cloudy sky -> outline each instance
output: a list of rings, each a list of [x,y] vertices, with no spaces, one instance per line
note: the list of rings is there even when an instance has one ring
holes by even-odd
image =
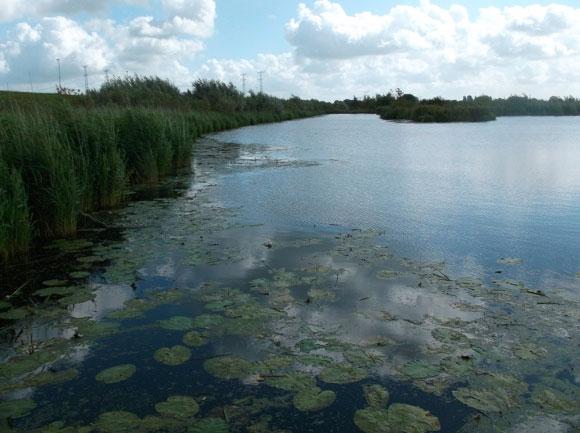
[[[266,92],[282,96],[295,95],[331,100],[386,91],[398,87],[423,97],[442,96],[458,98],[467,94],[489,94],[497,97],[524,93],[540,97],[555,95],[580,95],[580,2],[573,0],[544,1],[508,0],[414,0],[404,1],[382,0],[124,0],[0,0],[0,86],[16,90],[54,91],[57,78],[57,58],[62,59],[62,80],[66,87],[84,88],[82,65],[88,66],[90,86],[97,86],[104,80],[106,69],[110,75],[147,74],[168,78],[181,88],[187,88],[195,78],[216,78],[232,82],[241,87],[242,74],[247,74],[249,89],[257,87],[257,71],[266,70],[264,84]]]

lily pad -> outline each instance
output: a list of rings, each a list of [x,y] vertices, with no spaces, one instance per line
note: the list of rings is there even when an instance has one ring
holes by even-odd
[[[308,374],[299,372],[291,372],[287,374],[279,376],[268,377],[266,380],[266,384],[275,388],[293,392],[299,392],[305,390],[314,388],[316,384],[315,378]]]
[[[404,404],[394,404],[387,409],[368,408],[356,411],[354,419],[355,425],[361,430],[366,433],[423,433],[440,431],[441,427],[438,419],[427,411],[417,407]]]
[[[196,422],[189,428],[188,433],[228,433],[229,429],[228,424],[223,420],[219,418],[205,418]]]
[[[57,286],[55,287],[49,287],[37,290],[32,295],[42,297],[61,296],[67,296],[73,293],[79,289],[75,286],[65,286],[61,287]]]
[[[66,286],[68,282],[67,280],[53,279],[51,280],[47,280],[42,283],[44,286],[51,287],[62,286]]]
[[[231,356],[224,356],[211,359],[205,361],[204,366],[205,370],[212,375],[218,378],[228,380],[245,378],[253,372],[254,368],[253,364],[243,359]]]
[[[159,324],[160,327],[167,330],[181,331],[185,331],[193,328],[193,321],[191,318],[183,316],[174,316],[169,319],[160,321]]]
[[[332,391],[328,390],[322,391],[316,387],[303,390],[295,395],[293,401],[294,406],[300,411],[305,412],[315,412],[323,410],[333,404],[336,399],[336,394]]]
[[[361,368],[348,364],[342,363],[344,364],[338,364],[324,368],[320,375],[320,379],[326,383],[339,384],[346,384],[358,382],[366,378],[368,375],[367,371]]]
[[[157,412],[162,415],[177,418],[193,418],[199,411],[199,405],[193,398],[186,396],[171,396],[164,402],[158,403],[154,406]]]
[[[130,412],[122,411],[114,411],[112,412],[108,412],[101,414],[95,424],[99,432],[106,433],[120,433],[139,432],[140,420],[138,416]]]
[[[188,346],[193,347],[199,347],[205,345],[207,342],[207,338],[195,331],[191,331],[187,333],[186,333],[183,338],[183,343]]]
[[[203,314],[196,317],[193,322],[194,327],[206,329],[221,325],[225,319],[223,316],[215,314]]]
[[[422,361],[411,361],[406,364],[402,366],[401,370],[402,374],[410,378],[415,380],[419,380],[437,376],[441,373],[441,366],[432,364]]]
[[[177,345],[170,348],[166,347],[159,349],[155,352],[154,357],[158,362],[171,366],[176,366],[182,364],[186,362],[190,359],[191,355],[191,350],[184,346]]]
[[[308,291],[308,295],[309,299],[313,302],[334,301],[336,298],[336,294],[334,291],[323,289],[312,288]]]
[[[0,419],[14,419],[21,418],[25,416],[30,412],[36,408],[36,404],[33,400],[27,399],[16,400],[4,401],[0,402]]]
[[[136,371],[135,365],[129,364],[125,364],[123,365],[115,366],[102,371],[95,376],[96,380],[103,383],[108,384],[112,384],[124,381],[128,379],[134,375]]]
[[[578,400],[574,400],[562,392],[558,390],[542,386],[536,386],[532,394],[532,401],[542,408],[544,410],[555,413],[580,413],[580,403]]]
[[[466,405],[487,414],[494,413],[499,413],[515,405],[514,403],[508,394],[503,388],[485,389],[478,389],[460,388],[460,389],[453,391],[453,396]]]
[[[363,385],[363,393],[369,407],[378,409],[382,408],[386,408],[390,397],[387,389],[382,386],[375,384],[371,385]]]

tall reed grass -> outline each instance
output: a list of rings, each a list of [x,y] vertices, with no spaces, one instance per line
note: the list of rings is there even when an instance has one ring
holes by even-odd
[[[153,77],[134,77],[112,81],[87,96],[41,95],[10,93],[0,93],[0,261],[7,261],[28,250],[34,240],[70,236],[77,232],[80,217],[83,213],[122,205],[130,184],[154,184],[177,169],[189,166],[193,155],[195,139],[204,134],[249,125],[323,114],[330,105],[318,101],[284,100],[261,94],[242,95],[231,86],[224,86],[216,82],[197,81],[195,92],[180,93],[173,85]]]

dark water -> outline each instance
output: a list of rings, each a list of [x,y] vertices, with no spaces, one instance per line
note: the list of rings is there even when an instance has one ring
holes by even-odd
[[[108,227],[94,226],[78,238],[43,247],[32,264],[13,267],[1,282],[3,293],[11,293],[24,281],[23,288],[0,304],[0,431],[56,433],[217,432],[346,432],[386,433],[469,432],[553,433],[577,431],[580,425],[580,318],[578,260],[580,175],[575,165],[580,155],[573,138],[580,130],[575,119],[504,119],[491,124],[417,125],[384,122],[373,116],[332,116],[254,127],[218,134],[198,143],[192,174],[179,175],[153,191],[136,193],[127,208],[97,215]],[[199,413],[179,418],[160,411],[158,405],[174,395],[195,398]],[[129,364],[135,372],[124,380],[109,384],[97,378],[106,369]],[[189,354],[176,365],[165,365],[157,351],[178,345]],[[335,393],[323,407],[301,406],[302,396],[323,391]],[[369,384],[388,390],[389,399],[376,404],[364,397]],[[187,347],[184,337],[193,330],[204,344]]]

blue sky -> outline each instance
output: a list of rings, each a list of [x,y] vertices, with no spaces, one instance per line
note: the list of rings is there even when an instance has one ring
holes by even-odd
[[[0,13],[0,81],[15,89],[30,89],[29,72],[35,89],[47,91],[54,88],[55,57],[62,58],[65,85],[82,88],[81,65],[88,65],[92,84],[96,86],[102,82],[106,70],[113,74],[133,73],[159,75],[185,89],[196,77],[217,78],[239,84],[243,73],[249,74],[249,88],[256,88],[256,71],[267,70],[267,91],[282,96],[293,94],[330,99],[384,91],[398,86],[423,96],[443,95],[460,98],[465,93],[487,93],[496,96],[525,93],[546,97],[555,94],[580,94],[580,4],[575,0],[546,1],[542,0],[420,0],[414,1],[366,0],[131,0],[4,0]]]

